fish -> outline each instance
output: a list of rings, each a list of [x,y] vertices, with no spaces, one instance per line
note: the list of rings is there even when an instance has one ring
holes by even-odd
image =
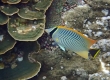
[[[46,29],[45,30],[52,38],[58,45],[63,51],[70,50],[74,52],[82,57],[86,59],[87,59],[91,58],[89,57],[91,53],[92,58],[94,58],[99,54],[100,50],[101,49],[93,49],[89,48],[95,43],[96,43],[96,40],[91,39],[87,37],[78,31],[74,29],[70,28],[66,26],[57,26],[52,28]]]

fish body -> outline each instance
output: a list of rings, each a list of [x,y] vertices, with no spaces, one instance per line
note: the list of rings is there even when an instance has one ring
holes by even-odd
[[[73,29],[69,28],[65,26],[58,26],[53,28],[47,29],[46,28],[46,32],[48,32],[54,41],[58,44],[61,49],[65,51],[65,49],[71,50],[72,51],[76,53],[84,58],[88,59],[90,57],[88,57],[90,46],[94,44],[96,41],[89,38],[85,36],[81,33]],[[99,50],[95,50],[95,52],[93,56],[93,57],[97,55],[96,54],[100,51]]]

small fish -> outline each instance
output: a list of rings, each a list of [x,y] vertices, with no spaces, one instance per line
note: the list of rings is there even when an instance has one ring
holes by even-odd
[[[89,38],[85,36],[81,33],[73,29],[69,28],[65,26],[58,26],[53,28],[47,29],[44,30],[52,37],[52,38],[59,46],[63,51],[67,50],[67,49],[72,51],[76,53],[84,58],[89,59],[89,55],[90,53],[93,58],[95,58],[100,51],[99,49],[90,49],[90,46],[94,44],[96,41]]]

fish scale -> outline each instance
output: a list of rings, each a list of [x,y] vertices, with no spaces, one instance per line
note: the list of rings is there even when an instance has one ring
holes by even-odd
[[[69,32],[65,31],[66,30],[61,30],[60,34],[58,35],[58,39],[61,37],[59,44],[60,42],[64,44],[60,44],[63,45],[64,47],[67,46],[65,47],[70,47],[68,43],[65,41],[68,40],[68,36],[67,36]],[[63,36],[64,33],[66,36]]]
[[[53,34],[53,38],[58,38],[58,42],[60,45],[64,46],[66,49],[72,49],[74,52],[77,52],[78,50],[87,50],[87,47],[85,47],[86,45],[85,46],[83,42],[84,42],[84,40],[81,40],[80,36],[75,33],[74,33],[72,31],[69,31],[64,29],[58,29],[58,30],[56,30],[58,34],[59,33],[59,35],[57,35],[57,36],[56,35],[54,36],[54,34]],[[81,47],[82,45],[83,47]],[[55,37],[56,36],[56,37]],[[57,42],[57,41],[56,41]],[[82,41],[83,41],[83,42]],[[62,44],[61,44],[62,43]]]
[[[59,46],[61,49],[65,51],[65,49],[71,50],[72,51],[76,53],[86,59],[89,59],[89,55],[87,54],[91,54],[94,59],[100,51],[100,49],[90,49],[90,46],[94,44],[96,41],[89,38],[85,36],[79,32],[70,28],[69,28],[65,26],[58,26],[56,27],[55,27],[48,29],[45,30],[53,39]]]

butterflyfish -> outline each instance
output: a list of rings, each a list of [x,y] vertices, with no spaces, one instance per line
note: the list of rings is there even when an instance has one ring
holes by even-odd
[[[96,40],[93,40],[87,37],[81,33],[76,30],[75,30],[71,28],[69,28],[65,26],[56,26],[58,27],[48,28],[50,29],[45,29],[45,30],[52,38],[59,46],[63,51],[68,50],[70,50],[76,53],[82,57],[86,59],[89,59],[89,55],[90,53],[92,57],[95,58],[98,54],[100,51],[99,49],[90,49],[90,45],[91,47],[95,42],[96,44]]]

